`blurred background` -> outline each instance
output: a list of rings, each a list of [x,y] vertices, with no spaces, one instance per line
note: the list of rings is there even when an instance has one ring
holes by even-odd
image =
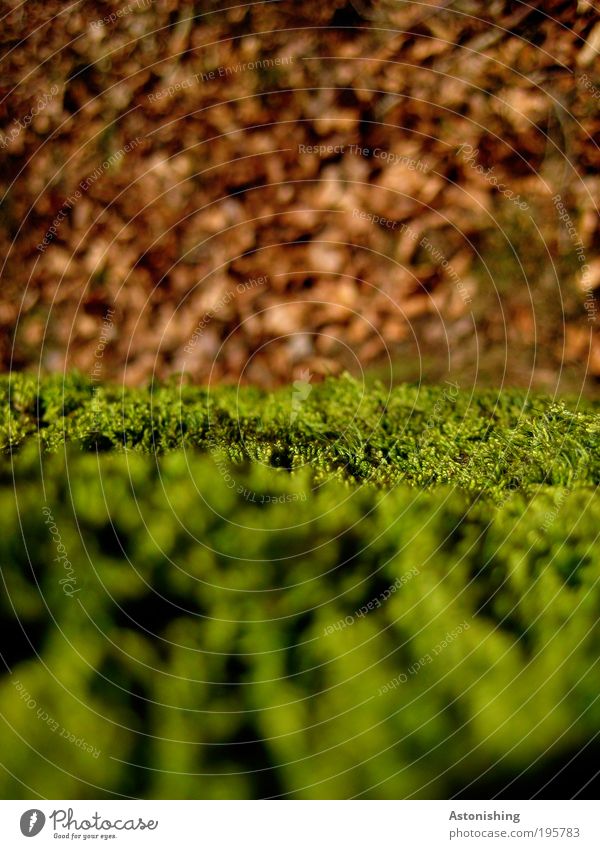
[[[463,384],[532,385],[551,390],[597,392],[600,364],[594,291],[600,285],[599,192],[600,21],[590,2],[437,0],[427,3],[345,0],[259,3],[226,9],[220,3],[159,0],[74,4],[12,1],[4,4],[0,112],[1,368],[81,371],[100,379],[137,384],[184,373],[191,382],[228,381],[274,386],[302,377],[354,372],[433,382],[449,375]]]

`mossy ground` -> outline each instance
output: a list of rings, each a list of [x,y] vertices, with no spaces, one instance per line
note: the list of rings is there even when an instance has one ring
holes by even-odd
[[[5,795],[199,797],[406,797],[572,795],[596,774],[600,707],[597,694],[600,594],[598,414],[594,405],[559,402],[521,392],[466,394],[449,385],[437,388],[360,386],[349,378],[315,385],[299,407],[290,388],[269,396],[252,389],[164,387],[147,390],[94,389],[77,377],[43,381],[20,376],[2,385],[4,459],[0,464],[0,551],[3,579],[4,660],[11,671],[0,684],[0,710],[6,725],[1,790]],[[96,748],[98,756],[73,743],[53,724]],[[594,797],[598,789],[593,779],[581,793]],[[29,710],[23,691],[37,704]]]
[[[315,385],[300,404],[295,401],[293,387],[269,394],[253,388],[221,387],[213,389],[174,385],[134,389],[93,385],[78,376],[48,378],[40,384],[31,376],[18,375],[0,381],[0,449],[13,452],[30,437],[38,438],[43,450],[57,451],[67,442],[86,450],[121,450],[150,453],[192,448],[225,456],[234,463],[256,462],[293,471],[308,465],[319,481],[332,474],[351,483],[371,483],[385,488],[402,482],[423,486],[450,484],[471,492],[495,493],[538,485],[580,486],[600,483],[600,416],[593,402],[555,400],[518,390],[465,392],[450,383],[437,387],[400,386],[388,389],[379,383],[367,388],[348,377]]]

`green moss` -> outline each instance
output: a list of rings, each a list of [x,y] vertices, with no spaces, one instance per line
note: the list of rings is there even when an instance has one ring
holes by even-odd
[[[296,798],[496,796],[569,795],[596,772],[598,617],[600,595],[597,409],[515,392],[466,394],[452,388],[364,388],[349,378],[316,384],[299,405],[291,387],[269,395],[253,389],[172,387],[130,390],[91,386],[77,376],[42,381],[18,375],[1,383],[3,455],[0,459],[0,560],[4,585],[0,605],[4,633],[3,658],[11,673],[0,680],[0,710],[5,726],[0,792],[9,797],[96,798],[106,796],[224,798],[284,795]],[[99,751],[98,755],[68,741],[70,734]]]
[[[2,603],[5,661],[13,672],[0,683],[0,712],[7,720],[0,791],[7,796],[31,796],[19,779],[41,795],[91,798],[116,794],[171,797],[290,795],[295,798],[366,796],[376,798],[450,796],[468,786],[477,798],[526,772],[529,793],[551,777],[554,759],[566,761],[596,733],[600,717],[596,675],[600,594],[600,561],[595,543],[600,523],[600,502],[586,486],[564,491],[544,485],[534,496],[516,493],[497,506],[443,486],[427,493],[401,484],[388,492],[335,480],[316,486],[310,467],[291,474],[256,463],[240,467],[191,452],[174,451],[166,455],[63,453],[41,455],[31,443],[17,456],[3,460],[0,493],[0,554],[6,591]],[[35,714],[38,709],[101,752],[97,758],[63,739]],[[37,704],[28,709],[14,683],[19,681]],[[72,572],[58,559],[62,544]]]
[[[388,390],[380,384],[367,388],[348,377],[309,387],[309,394],[298,403],[292,386],[269,395],[252,388],[222,387],[211,389],[183,386],[161,386],[143,389],[123,389],[113,386],[93,386],[78,376],[48,378],[39,383],[31,376],[18,375],[0,381],[0,445],[4,451],[15,451],[31,436],[39,439],[44,450],[57,451],[68,441],[88,450],[170,451],[183,447],[221,454],[236,463],[255,461],[292,470],[308,464],[319,481],[333,474],[351,482],[369,482],[385,488],[403,481],[420,486],[447,484],[500,496],[505,490],[539,485],[588,485],[600,482],[600,416],[592,403],[583,406],[517,391],[464,393],[449,384],[441,387],[401,386]]]

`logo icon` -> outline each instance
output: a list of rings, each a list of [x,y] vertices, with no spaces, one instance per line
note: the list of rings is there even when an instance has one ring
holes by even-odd
[[[299,379],[295,380],[293,384],[292,401],[290,419],[290,423],[293,424],[299,415],[301,406],[311,393],[313,388],[310,382],[313,376],[307,368],[301,372]]]
[[[23,813],[20,820],[20,825],[21,831],[24,836],[31,837],[35,836],[40,833],[44,826],[46,818],[43,812],[38,809],[30,809]]]

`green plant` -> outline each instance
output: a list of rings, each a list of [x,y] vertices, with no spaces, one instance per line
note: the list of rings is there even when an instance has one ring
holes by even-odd
[[[449,484],[502,499],[508,490],[541,485],[584,485],[600,483],[600,418],[594,403],[567,403],[542,396],[532,396],[521,390],[464,392],[449,384],[439,387],[400,386],[388,389],[379,383],[367,388],[349,377],[328,380],[314,388],[296,409],[291,387],[268,394],[253,388],[219,387],[215,389],[172,385],[133,389],[91,384],[80,376],[52,377],[39,382],[32,376],[18,374],[0,381],[0,444],[4,451],[17,451],[30,437],[38,440],[45,451],[61,450],[66,442],[87,450],[162,453],[182,448],[220,454],[235,463],[255,462],[291,470],[308,465],[318,481],[334,476],[352,483],[369,483],[384,488],[404,482],[420,486]]]
[[[373,798],[517,795],[538,791],[582,749],[590,755],[589,767],[578,765],[577,779],[582,783],[595,772],[594,741],[600,719],[597,691],[600,501],[581,478],[571,490],[542,485],[534,492],[510,493],[498,503],[475,492],[442,486],[428,492],[401,484],[388,489],[321,478],[310,465],[291,472],[254,461],[236,465],[192,450],[172,450],[163,456],[131,450],[96,454],[75,449],[41,453],[35,440],[27,440],[18,454],[3,459],[0,468],[0,559],[6,593],[3,598],[4,660],[10,670],[0,684],[0,712],[4,720],[1,790],[5,796],[83,798],[111,796],[344,798],[356,795]],[[559,795],[571,794],[568,769],[550,785]],[[71,592],[65,592],[62,545],[71,567]]]

